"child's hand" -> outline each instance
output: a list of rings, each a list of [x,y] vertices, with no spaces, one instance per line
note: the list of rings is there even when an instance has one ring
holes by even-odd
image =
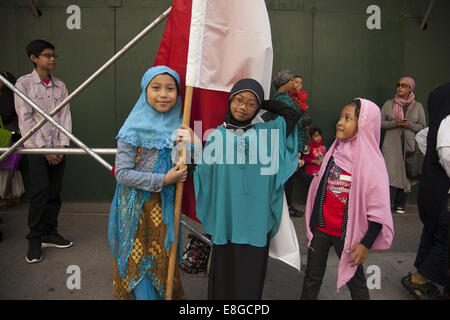
[[[180,127],[177,131],[177,135],[176,144],[183,142],[185,143],[189,143],[195,145],[199,145],[200,141],[198,137],[194,134],[193,130],[188,126],[183,124]]]
[[[363,264],[366,259],[368,255],[369,249],[359,242],[358,244],[354,245],[351,249],[347,250],[347,253],[352,253],[352,258],[349,262],[352,268],[353,267],[362,264]]]
[[[299,168],[303,167],[305,163],[306,162],[302,159],[302,155],[299,151],[298,153],[298,157],[297,168],[295,172],[297,172]]]
[[[179,165],[176,165],[176,166],[169,170],[164,177],[163,186],[171,184],[175,184],[179,182],[185,182],[185,181],[187,177],[187,167],[183,168],[184,169],[179,169]]]

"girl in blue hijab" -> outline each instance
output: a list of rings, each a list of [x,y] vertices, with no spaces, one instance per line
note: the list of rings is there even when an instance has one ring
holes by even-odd
[[[108,237],[114,258],[113,275],[114,299],[154,300],[164,299],[170,247],[174,239],[174,229],[173,225],[175,184],[186,180],[187,169],[179,169],[172,163],[171,154],[175,143],[176,131],[182,124],[181,112],[180,77],[173,69],[163,66],[149,68],[141,80],[142,92],[137,102],[117,135],[117,152],[115,162],[115,175],[117,184],[110,211]],[[174,278],[173,299],[185,299],[178,270],[176,269]]]

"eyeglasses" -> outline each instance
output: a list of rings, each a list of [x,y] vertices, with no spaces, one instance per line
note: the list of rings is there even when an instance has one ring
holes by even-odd
[[[397,83],[397,88],[401,86],[401,87],[406,88],[411,88],[409,87],[411,86],[406,83]]]
[[[238,96],[236,96],[232,98],[232,102],[239,106],[241,106],[245,104],[250,110],[257,110],[259,107],[258,103],[252,100],[248,101],[243,101],[245,100]]]
[[[57,57],[58,59],[58,55],[55,54],[43,53],[44,54],[40,54],[40,56],[44,56],[48,58],[49,59],[53,58],[52,57],[56,59]]]

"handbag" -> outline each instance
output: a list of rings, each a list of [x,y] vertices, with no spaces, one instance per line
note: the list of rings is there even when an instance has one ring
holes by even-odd
[[[188,236],[191,240],[185,247],[182,261],[179,267],[186,272],[195,274],[200,273],[206,273],[207,271],[208,261],[211,247],[194,234],[189,234]],[[209,234],[204,236],[210,238]]]
[[[413,180],[418,180],[420,177],[422,173],[422,169],[424,158],[424,156],[418,147],[417,141],[415,144],[415,149],[414,151],[407,154],[406,153],[405,159],[406,175],[408,179]]]
[[[12,132],[4,128],[4,127],[1,116],[0,117],[0,147],[5,148],[9,147],[11,143],[12,136]]]

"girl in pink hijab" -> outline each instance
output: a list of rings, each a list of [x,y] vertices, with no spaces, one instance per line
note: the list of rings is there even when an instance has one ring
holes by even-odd
[[[320,170],[312,182],[308,194],[306,208],[306,222],[308,242],[308,256],[306,273],[303,285],[302,299],[317,299],[326,267],[329,249],[333,246],[340,260],[338,271],[337,290],[347,283],[352,299],[369,299],[369,294],[364,273],[363,265],[370,249],[388,249],[392,243],[394,232],[389,199],[389,180],[384,160],[379,148],[380,138],[381,116],[379,107],[371,101],[358,98],[346,105],[342,111],[336,126],[336,139],[324,159]]]

